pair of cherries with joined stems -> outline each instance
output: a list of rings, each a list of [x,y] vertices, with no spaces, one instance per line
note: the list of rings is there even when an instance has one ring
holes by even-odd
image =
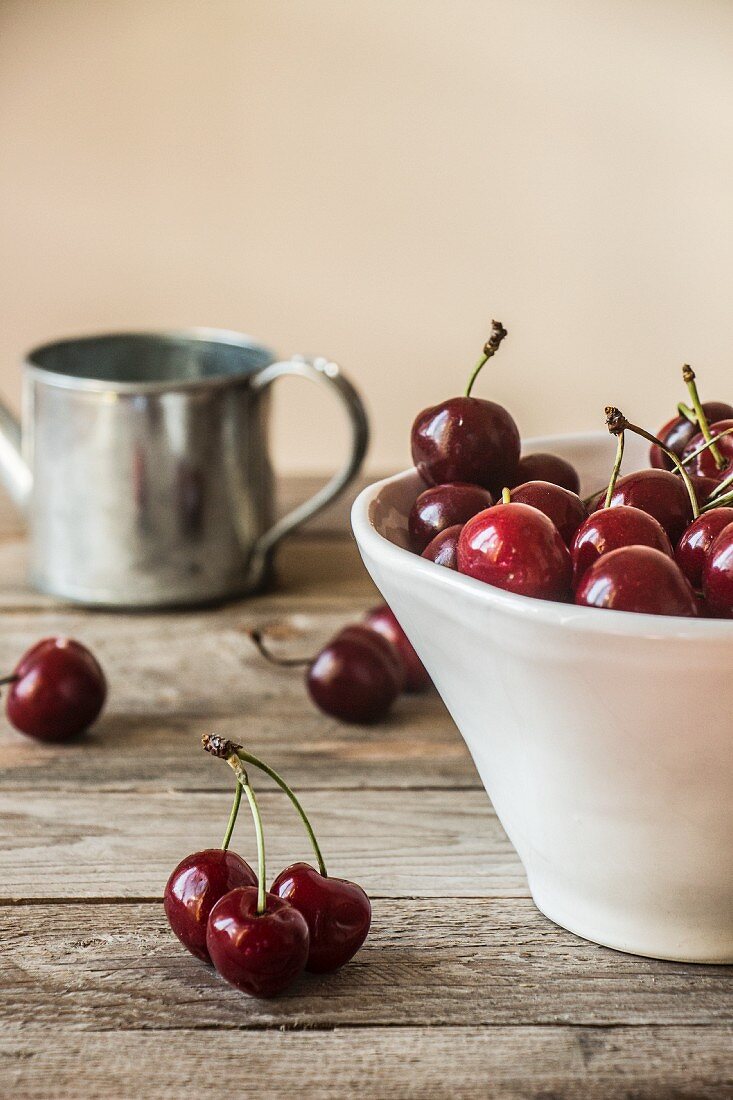
[[[32,646],[22,657],[11,674],[0,679],[0,685],[7,686],[6,713],[10,722],[17,730],[34,739],[46,742],[66,741],[88,729],[98,718],[107,697],[107,682],[101,666],[89,649],[74,639],[56,636],[43,639]]]
[[[369,611],[361,623],[346,626],[312,658],[278,658],[271,653],[260,630],[251,631],[250,636],[260,652],[268,661],[282,667],[306,667],[306,688],[314,704],[326,714],[348,723],[371,724],[384,718],[401,692],[416,693],[426,690],[430,685],[430,677],[391,609],[384,603]]]
[[[190,854],[171,873],[164,892],[164,910],[174,934],[193,955],[212,964],[223,978],[242,991],[257,997],[272,997],[285,990],[305,969],[316,974],[336,971],[352,958],[366,939],[371,923],[371,904],[364,890],[353,882],[328,876],[319,844],[301,803],[284,779],[263,761],[228,739],[207,735],[201,740],[206,751],[232,766],[237,782],[233,804],[221,849],[208,849]],[[263,771],[285,792],[300,817],[312,845],[319,869],[298,861],[280,872],[267,891],[264,831],[259,807],[245,764]],[[258,872],[229,847],[243,791],[251,808],[257,842]]]

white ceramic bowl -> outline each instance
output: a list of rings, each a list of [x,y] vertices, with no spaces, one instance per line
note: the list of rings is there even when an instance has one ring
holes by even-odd
[[[514,595],[440,567],[407,551],[407,514],[422,484],[414,469],[375,484],[360,494],[352,509],[353,528],[365,565],[418,651],[466,742],[497,814],[523,862],[536,906],[553,921],[590,940],[625,951],[663,958],[700,962],[733,962],[733,622],[653,616],[577,607]],[[529,440],[524,452],[549,450],[567,457],[580,470],[584,493],[602,487],[610,469],[615,444],[606,434],[589,434]],[[624,470],[646,466],[646,448],[629,439]]]

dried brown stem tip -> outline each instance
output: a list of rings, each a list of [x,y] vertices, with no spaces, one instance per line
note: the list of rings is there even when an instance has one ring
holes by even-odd
[[[503,340],[507,335],[507,331],[500,321],[492,320],[492,333],[489,339],[484,346],[484,355],[488,358],[494,355]]]
[[[204,750],[218,758],[226,760],[237,753],[242,746],[235,743],[229,739],[221,737],[217,735],[209,735],[207,734],[202,737],[201,742]]]
[[[605,409],[606,426],[611,434],[617,435],[624,431],[628,423],[623,413],[616,407],[608,406]]]
[[[689,364],[684,364],[682,370],[682,374],[684,382],[688,384],[695,381],[696,376],[694,371]]]

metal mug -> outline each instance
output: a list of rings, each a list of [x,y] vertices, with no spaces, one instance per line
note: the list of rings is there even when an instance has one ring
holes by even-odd
[[[0,473],[13,499],[27,512],[30,534],[29,580],[40,590],[83,604],[133,608],[202,604],[256,591],[266,583],[273,551],[279,541],[336,497],[358,473],[369,438],[365,410],[355,390],[332,361],[297,356],[281,361],[267,348],[240,333],[203,329],[177,332],[113,334],[55,342],[32,350],[24,363],[22,429],[8,409],[0,403]],[[275,521],[273,474],[267,448],[269,389],[273,381],[285,375],[303,376],[332,388],[344,404],[352,431],[350,454],[344,466],[320,491],[282,519]]]

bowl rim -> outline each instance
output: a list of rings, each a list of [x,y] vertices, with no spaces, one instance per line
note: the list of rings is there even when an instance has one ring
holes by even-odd
[[[541,624],[596,634],[665,639],[690,639],[719,641],[733,638],[733,620],[657,615],[587,607],[530,597],[508,592],[441,566],[391,542],[377,530],[371,518],[372,506],[386,487],[419,478],[417,470],[413,467],[371,484],[361,491],[352,504],[351,523],[358,546],[363,553],[398,571],[406,569],[443,588],[447,594],[458,593],[471,598],[477,608],[500,610],[513,617],[532,620]],[[579,432],[529,438],[523,441],[523,450],[531,451],[550,450],[562,443],[593,444],[608,440],[603,432]]]

